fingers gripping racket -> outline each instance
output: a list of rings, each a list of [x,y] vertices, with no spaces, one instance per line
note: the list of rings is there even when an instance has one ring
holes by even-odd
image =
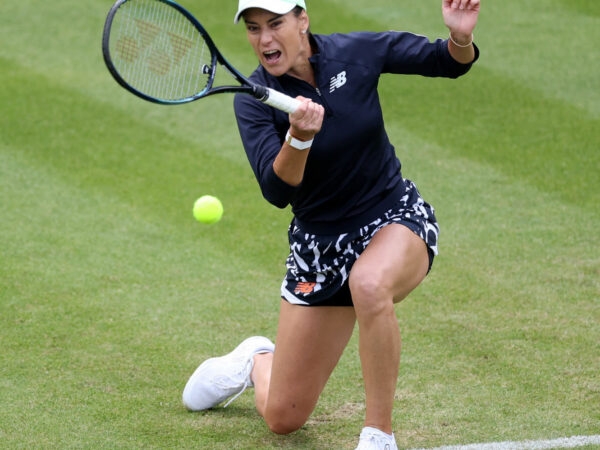
[[[118,0],[109,11],[104,28],[102,43],[103,56],[110,73],[121,86],[143,99],[160,104],[182,104],[219,93],[242,93],[249,94],[268,105],[289,113],[295,112],[301,102],[293,98],[267,87],[255,85],[238,71],[223,57],[202,25],[185,8],[170,0]],[[213,86],[219,65],[239,83],[235,85]]]

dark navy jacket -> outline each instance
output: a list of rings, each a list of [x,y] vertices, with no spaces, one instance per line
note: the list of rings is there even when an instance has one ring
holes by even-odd
[[[246,95],[238,94],[234,101],[235,113],[243,145],[264,197],[278,207],[283,208],[290,204],[296,220],[306,232],[322,234],[338,234],[356,229],[369,223],[396,204],[404,191],[404,181],[401,174],[401,165],[386,133],[377,90],[381,73],[416,74],[425,76],[455,78],[467,72],[471,66],[458,63],[449,54],[446,41],[441,39],[432,43],[425,37],[403,32],[388,32],[380,33],[358,32],[348,34],[310,35],[319,50],[310,60],[315,72],[318,89],[303,81],[287,75],[273,77],[261,66],[249,77],[253,82],[270,87],[294,97],[301,95],[325,106],[325,117],[321,131],[315,136],[301,186],[293,187],[285,183],[273,171],[273,161],[280,150],[289,127],[288,115],[265,105]]]

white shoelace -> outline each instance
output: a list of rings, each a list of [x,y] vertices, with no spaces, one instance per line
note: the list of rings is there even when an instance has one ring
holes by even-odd
[[[232,402],[238,398],[249,386],[248,382],[246,381],[243,386],[239,393],[238,393],[233,396],[225,403],[223,407],[225,408]]]
[[[246,374],[247,371],[247,375],[245,379],[244,384],[239,392],[233,396],[225,403],[223,407],[225,408],[231,403],[244,393],[247,388],[252,386],[250,379],[250,374],[253,366],[252,359],[250,359],[247,363],[243,370],[242,374]],[[247,370],[248,365],[250,366],[250,370]]]

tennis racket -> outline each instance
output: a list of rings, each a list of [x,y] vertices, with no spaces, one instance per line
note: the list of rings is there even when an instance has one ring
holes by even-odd
[[[289,113],[295,112],[301,102],[293,98],[267,87],[254,84],[233,67],[221,54],[205,29],[185,8],[171,0],[118,0],[110,9],[104,27],[102,45],[104,60],[111,74],[120,85],[137,96],[152,102],[168,105],[186,103],[219,93],[245,93],[270,106]],[[237,81],[236,85],[213,85],[220,66]]]

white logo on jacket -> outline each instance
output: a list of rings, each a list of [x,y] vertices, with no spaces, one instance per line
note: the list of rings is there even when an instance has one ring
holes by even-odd
[[[347,71],[343,71],[338,74],[337,75],[332,77],[330,81],[330,91],[328,92],[332,93],[337,89],[345,85],[347,81],[346,72]]]

